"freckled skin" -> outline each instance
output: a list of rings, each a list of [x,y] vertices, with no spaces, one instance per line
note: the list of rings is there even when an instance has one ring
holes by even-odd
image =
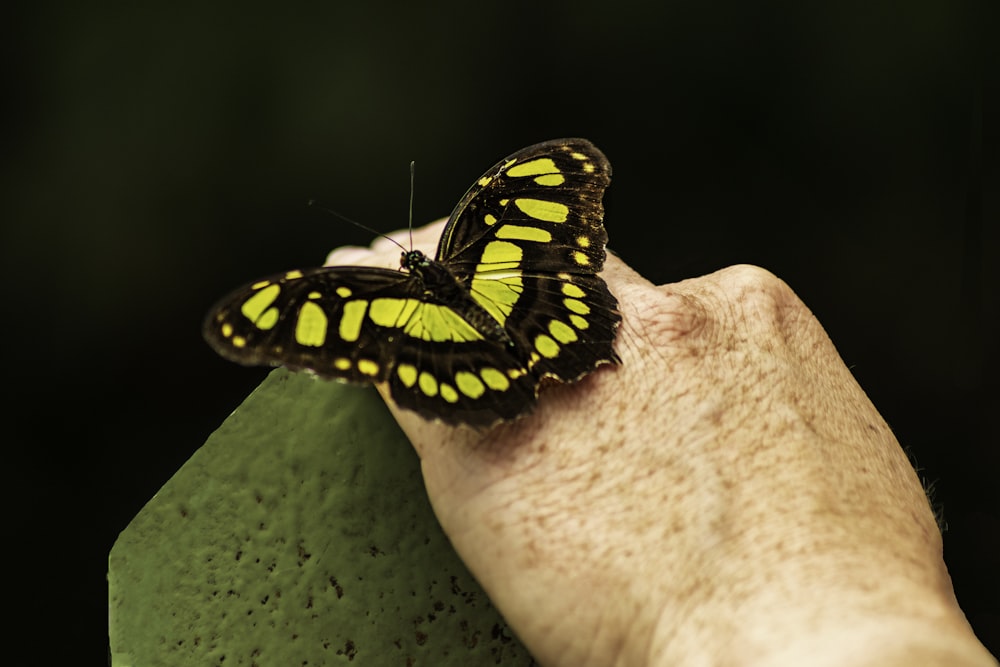
[[[427,492],[446,534],[520,637],[542,664],[553,666],[725,665],[812,666],[997,665],[973,634],[955,600],[942,556],[941,536],[919,480],[894,435],[851,375],[818,321],[787,285],[761,268],[740,266],[672,285],[654,286],[612,256],[603,275],[621,305],[623,320],[616,346],[622,366],[598,370],[580,383],[543,392],[534,416],[482,433],[431,423],[405,412],[394,411],[421,458]],[[440,227],[416,231],[415,239],[436,238]]]

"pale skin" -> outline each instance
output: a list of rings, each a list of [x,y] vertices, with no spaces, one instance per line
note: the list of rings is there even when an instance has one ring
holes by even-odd
[[[941,536],[920,481],[893,434],[846,367],[818,321],[785,283],[763,269],[741,265],[670,285],[654,286],[610,254],[602,275],[619,301],[623,320],[615,347],[623,365],[605,366],[578,384],[547,388],[531,416],[486,432],[429,422],[408,411],[393,410],[420,457],[427,491],[438,519],[463,560],[534,656],[545,666],[882,666],[986,666],[998,664],[974,636],[956,600],[942,556]],[[361,263],[398,268],[399,248],[382,239],[370,251],[347,247],[331,254],[330,264]],[[414,246],[433,255],[442,223],[414,231]]]

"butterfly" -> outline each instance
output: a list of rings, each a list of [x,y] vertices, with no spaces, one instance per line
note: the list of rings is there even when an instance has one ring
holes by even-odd
[[[232,292],[212,308],[203,325],[204,338],[222,357],[246,365],[280,365],[347,382],[387,384],[393,402],[428,419],[483,428],[530,413],[543,383],[578,381],[601,365],[621,363],[612,348],[621,318],[616,300],[599,274],[604,265],[607,236],[603,223],[603,194],[610,182],[611,168],[605,156],[586,139],[558,139],[529,146],[500,161],[474,182],[450,215],[433,259],[416,249],[402,252],[399,270],[357,266],[336,266],[293,270],[253,282]]]

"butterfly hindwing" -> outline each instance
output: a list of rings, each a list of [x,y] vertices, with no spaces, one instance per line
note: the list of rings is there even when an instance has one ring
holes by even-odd
[[[611,177],[607,159],[585,139],[566,139],[542,143],[519,151],[493,167],[471,187],[450,216],[433,260],[414,250],[403,254],[403,271],[347,266],[292,271],[253,283],[229,295],[210,312],[203,329],[207,341],[224,357],[246,365],[269,364],[309,370],[321,376],[355,382],[386,382],[394,402],[429,419],[481,427],[521,416],[532,409],[540,385],[546,377],[572,383],[602,364],[619,362],[612,347],[620,317],[615,299],[597,274],[604,266],[606,237],[601,199]]]
[[[618,363],[618,358],[611,349],[620,319],[617,309],[617,302],[600,278],[586,274],[557,276],[531,275],[524,278],[531,289],[526,289],[523,304],[513,311],[508,320],[508,328],[518,347],[530,351],[526,364],[538,378],[554,378],[564,382],[575,382],[603,363]]]
[[[480,341],[462,345],[460,354],[453,353],[453,346],[421,342],[399,347],[395,370],[389,378],[391,396],[398,405],[415,411],[428,419],[436,418],[451,424],[462,423],[480,427],[488,426],[500,420],[512,420],[524,412],[524,406],[531,405],[535,398],[536,380],[520,363],[512,363],[511,356],[505,347],[494,342]]]

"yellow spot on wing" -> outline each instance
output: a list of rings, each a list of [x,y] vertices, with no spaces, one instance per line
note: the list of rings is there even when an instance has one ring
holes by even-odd
[[[345,286],[337,287],[335,291],[338,296],[345,299],[352,295],[352,290]]]
[[[458,389],[461,393],[473,399],[477,399],[485,393],[485,386],[478,376],[468,371],[458,371],[455,376],[455,382]]]
[[[489,388],[496,391],[504,391],[508,389],[510,384],[507,378],[502,372],[495,368],[487,367],[480,370],[480,376]]]
[[[350,369],[352,364],[350,359],[342,357],[339,357],[333,360],[333,365],[337,370],[346,371]]]
[[[484,249],[480,262],[476,269],[476,273],[491,271],[498,271],[506,269],[518,269],[523,256],[523,251],[520,246],[506,241],[491,241]]]
[[[588,248],[591,244],[591,240],[586,236],[580,236],[577,237],[576,241],[578,246],[582,248]]]
[[[551,158],[542,157],[515,165],[507,170],[507,174],[519,178],[522,176],[536,176],[540,174],[559,174],[559,169]]]
[[[579,251],[575,251],[572,253],[572,257],[579,265],[585,266],[589,264],[590,260],[588,256],[584,253]]]
[[[562,174],[549,174],[547,175],[540,175],[533,179],[538,185],[547,186],[557,186],[561,185],[566,181]]]
[[[577,314],[571,314],[569,317],[570,321],[576,328],[580,330],[586,330],[589,326],[589,322],[584,318]]]
[[[231,324],[225,322],[221,327],[221,333],[223,337],[228,338],[232,335],[234,330]]]
[[[298,279],[303,277],[303,273],[298,270],[294,270],[287,272],[284,276],[286,280],[293,280]]]
[[[357,363],[357,367],[359,372],[365,375],[373,377],[377,376],[379,371],[379,365],[374,361],[367,359],[360,359]]]
[[[428,372],[425,371],[420,373],[418,381],[418,385],[420,389],[425,395],[433,397],[437,395],[438,391],[438,384],[436,379]]]
[[[367,300],[360,300],[349,301],[345,303],[342,312],[338,332],[341,339],[346,342],[354,342],[358,340],[368,305]]]
[[[539,220],[560,223],[567,221],[569,210],[567,206],[563,204],[544,200],[524,198],[515,199],[515,204],[522,212],[531,217]]]
[[[570,283],[564,283],[561,288],[562,293],[567,296],[576,298],[580,298],[584,296],[585,292],[581,288],[574,284]]]
[[[246,346],[247,342],[245,338],[241,336],[235,336],[232,340],[233,347],[242,348]]]
[[[484,217],[484,221],[487,225],[491,226],[497,222],[497,218],[493,215],[488,213]]]
[[[511,167],[507,172],[508,176],[518,177],[536,176],[542,174],[558,174],[559,170],[551,158],[537,158]]]
[[[418,374],[416,367],[410,364],[401,363],[396,370],[397,374],[401,382],[408,388],[412,388],[416,382]]]
[[[552,242],[552,234],[547,230],[537,227],[533,227],[509,224],[503,226],[497,230],[496,237],[501,239],[530,241],[539,242]]]
[[[560,348],[557,342],[550,337],[544,334],[540,334],[535,339],[535,347],[541,355],[547,358],[555,358],[559,353]]]
[[[412,299],[405,299],[384,297],[372,300],[368,313],[369,318],[377,325],[387,327],[398,327],[410,319],[420,305],[419,301]]]
[[[520,263],[523,256],[522,247],[507,241],[491,241],[485,248],[479,264],[476,268],[470,287],[472,297],[499,323],[505,322],[523,291],[523,282],[520,271]]]
[[[555,339],[561,343],[566,344],[576,341],[578,338],[575,331],[568,325],[558,320],[552,320],[549,324],[549,331]]]
[[[581,315],[588,315],[591,311],[589,306],[585,303],[576,299],[570,298],[566,298],[562,300],[567,309]]]
[[[295,329],[295,339],[300,345],[317,347],[323,345],[326,339],[328,319],[322,307],[310,301],[303,303],[299,311]]]
[[[446,341],[465,342],[482,339],[482,335],[453,309],[443,305],[421,303],[412,316],[405,322],[404,331],[407,335],[429,341],[442,342]]]
[[[472,298],[502,325],[510,315],[523,290],[523,279],[519,274],[507,275],[495,280],[487,274],[473,278],[470,288]]]
[[[450,403],[455,403],[460,399],[455,389],[448,384],[444,383],[440,383],[440,396],[446,401]]]
[[[265,281],[262,285],[266,285],[242,304],[241,313],[257,327],[266,330],[274,326],[278,319],[277,310],[271,307],[281,290],[279,285],[271,283]],[[267,316],[263,317],[266,312]]]
[[[280,316],[277,308],[272,307],[266,310],[255,323],[257,327],[263,330],[268,330],[273,328],[278,321]]]

